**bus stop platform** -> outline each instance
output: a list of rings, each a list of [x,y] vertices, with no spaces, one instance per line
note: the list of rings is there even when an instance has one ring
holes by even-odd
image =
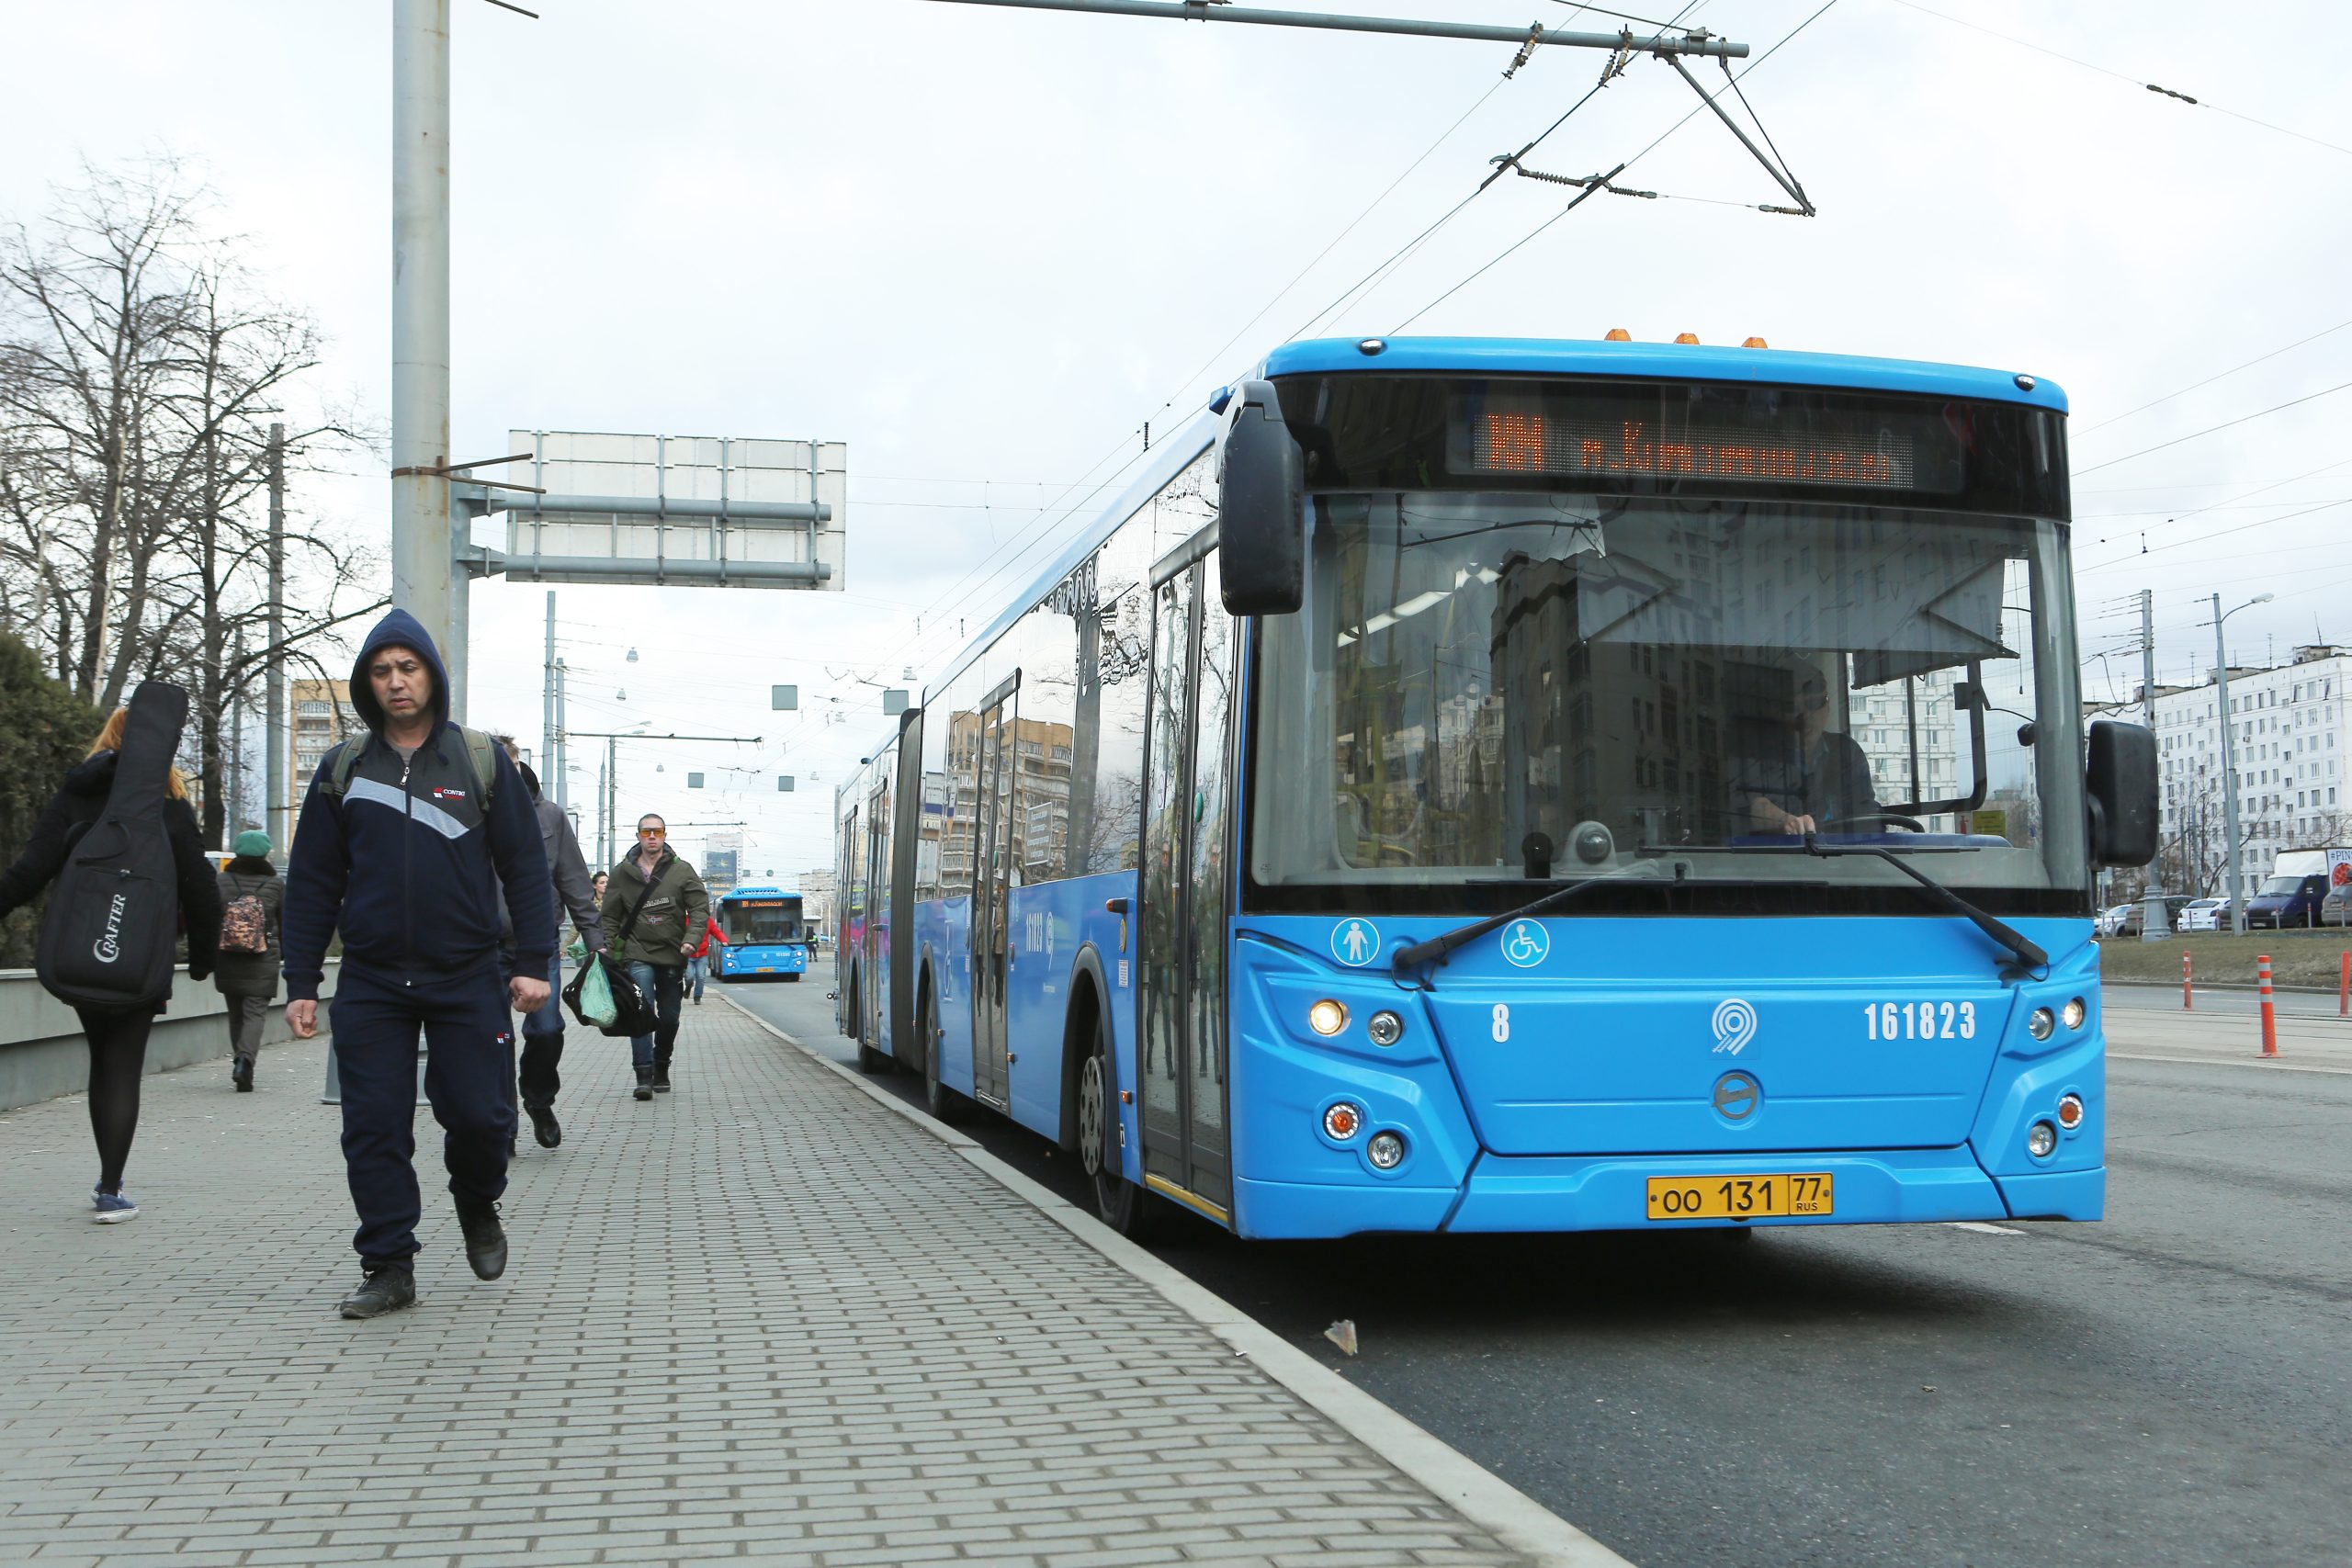
[[[0,1113],[0,1348],[11,1385],[0,1411],[0,1561],[38,1564],[464,1563],[1086,1564],[1610,1564],[1621,1560],[1283,1341],[978,1150],[729,1005],[688,1008],[671,1095],[633,1101],[626,1043],[573,1031],[564,1066],[564,1145],[543,1152],[525,1134],[504,1206],[513,1259],[500,1281],[472,1279],[439,1176],[437,1128],[418,1112],[425,1210],[416,1307],[367,1323],[341,1320],[336,1303],[357,1279],[334,1108],[321,1106],[322,1043],[266,1048],[254,1094],[235,1095],[218,1062],[151,1077],[127,1184],[142,1214],[119,1226],[89,1223],[95,1157],[78,1094]]]

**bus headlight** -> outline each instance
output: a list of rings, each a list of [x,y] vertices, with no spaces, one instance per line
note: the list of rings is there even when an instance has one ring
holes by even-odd
[[[2048,1158],[2056,1147],[2057,1134],[2055,1128],[2047,1121],[2037,1121],[2030,1126],[2027,1137],[2027,1145],[2030,1155],[2038,1159]]]
[[[2037,1042],[2047,1041],[2052,1033],[2055,1021],[2052,1011],[2046,1007],[2036,1008],[2030,1017],[2028,1026],[2030,1034]]]
[[[1402,1162],[1406,1152],[1405,1142],[1399,1134],[1392,1131],[1382,1131],[1370,1140],[1366,1148],[1366,1156],[1374,1168],[1383,1170],[1393,1170]]]
[[[2077,997],[2066,1001],[2061,1012],[2062,1021],[2070,1031],[2080,1029],[2086,1019],[2086,1006],[2084,998]]]
[[[1404,1033],[1403,1021],[1396,1012],[1383,1010],[1373,1015],[1367,1022],[1367,1033],[1375,1045],[1385,1047],[1395,1045]]]
[[[1338,1034],[1348,1023],[1348,1011],[1344,1005],[1335,1000],[1327,998],[1314,1002],[1308,1010],[1307,1020],[1310,1029],[1319,1035],[1327,1037]]]

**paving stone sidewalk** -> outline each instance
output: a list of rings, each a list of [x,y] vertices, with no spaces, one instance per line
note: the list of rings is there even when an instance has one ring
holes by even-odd
[[[1194,1562],[1346,1565],[1513,1562],[1512,1554],[1168,1303],[921,1129],[729,1008],[689,1010],[673,1094],[641,1105],[627,1097],[626,1043],[574,1034],[566,1066],[564,1147],[550,1154],[526,1143],[505,1202],[514,1261],[500,1282],[472,1280],[438,1179],[438,1129],[419,1111],[427,1188],[417,1308],[369,1324],[340,1321],[334,1303],[356,1277],[334,1108],[319,1106],[322,1046],[266,1051],[256,1094],[232,1094],[224,1062],[151,1077],[129,1181],[142,1217],[111,1228],[87,1222],[94,1159],[80,1097],[0,1113],[0,1349],[9,1383],[0,1412],[0,1561],[53,1564],[630,1562],[1144,1564]]]

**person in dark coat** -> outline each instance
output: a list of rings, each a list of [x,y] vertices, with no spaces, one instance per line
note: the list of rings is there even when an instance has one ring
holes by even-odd
[[[266,833],[247,830],[233,841],[235,856],[217,878],[224,913],[223,940],[214,971],[214,984],[225,999],[232,1055],[232,1082],[239,1092],[251,1092],[263,1027],[277,992],[281,957],[280,931],[284,887],[269,857],[273,846]],[[263,952],[237,951],[232,948],[233,920],[227,914],[248,897],[259,907]]]
[[[1756,831],[1799,835],[1819,831],[1826,825],[1871,818],[1880,811],[1866,755],[1849,734],[1828,728],[1830,717],[1826,680],[1818,670],[1808,666],[1800,671],[1794,687],[1794,710],[1774,755],[1755,761],[1756,778],[1749,803]]]
[[[146,1047],[155,1011],[76,1008],[90,1055],[88,1111],[101,1168],[93,1196],[96,1222],[110,1224],[137,1217],[138,1208],[121,1186],[136,1129]],[[122,707],[108,717],[85,761],[71,770],[36,824],[28,845],[0,877],[0,917],[28,902],[57,877],[74,841],[104,814],[130,711]],[[189,976],[200,982],[212,972],[220,920],[220,902],[183,777],[175,767],[169,773],[164,821],[176,872],[176,897],[187,937]]]

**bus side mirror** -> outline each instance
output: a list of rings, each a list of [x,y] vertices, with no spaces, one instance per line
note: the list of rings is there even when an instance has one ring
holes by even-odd
[[[2156,741],[2151,730],[2140,725],[2101,720],[2090,725],[2086,784],[2091,816],[2092,857],[2096,864],[2108,867],[2140,867],[2153,860],[2157,850],[2159,782]]]
[[[1268,381],[1243,382],[1236,399],[1241,404],[1224,441],[1218,533],[1222,599],[1227,612],[1237,616],[1294,614],[1303,604],[1306,542],[1304,454],[1283,423],[1277,393]]]

